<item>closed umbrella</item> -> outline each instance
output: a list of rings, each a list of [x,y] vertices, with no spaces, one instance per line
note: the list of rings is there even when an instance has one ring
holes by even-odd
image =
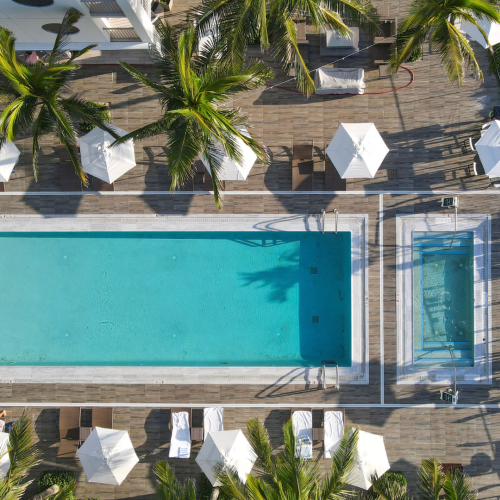
[[[494,120],[486,131],[475,145],[475,147],[479,156],[484,169],[485,174],[491,177],[500,177],[500,121]]]
[[[352,474],[349,478],[348,483],[354,486],[367,490],[372,486],[371,478],[375,473],[379,477],[383,475],[390,467],[385,447],[383,436],[373,434],[366,432],[360,430],[358,436],[358,443],[356,461]]]
[[[114,485],[121,485],[133,468],[139,461],[127,432],[118,430],[96,427],[78,450],[77,453],[87,478],[88,482],[91,482]]]
[[[7,182],[20,156],[20,152],[13,142],[7,141],[1,146],[0,151],[0,182]]]
[[[478,24],[488,37],[489,44],[492,46],[500,42],[500,24],[497,23],[488,19],[480,19],[482,20],[477,20]],[[467,22],[458,23],[457,27],[475,41],[485,48],[488,48],[488,44],[483,35],[474,24]]]
[[[131,139],[122,144],[111,147],[111,145],[115,140],[108,132],[96,127],[80,139],[81,160],[83,171],[110,184],[130,170],[136,165],[133,140]],[[108,125],[121,137],[128,133],[112,125]]]
[[[0,432],[0,480],[2,480],[7,474],[9,470],[10,466],[10,459],[8,451],[9,439],[9,433]]]
[[[240,480],[245,483],[252,469],[257,457],[245,436],[241,430],[232,430],[230,431],[215,431],[208,434],[198,455],[196,461],[213,486],[220,486],[214,475],[214,467],[219,463],[236,471]]]
[[[242,158],[240,163],[230,159],[221,146],[214,154],[221,161],[221,168],[218,176],[220,180],[245,180],[257,159],[257,156],[252,149],[239,138],[236,138],[235,141]],[[236,129],[243,135],[247,137],[251,137],[245,126],[237,126]],[[200,158],[211,176],[211,173],[208,162],[205,156],[201,155]]]
[[[373,123],[349,123],[345,124],[341,124],[326,150],[327,153],[342,179],[357,178],[373,178],[378,170],[389,150]]]

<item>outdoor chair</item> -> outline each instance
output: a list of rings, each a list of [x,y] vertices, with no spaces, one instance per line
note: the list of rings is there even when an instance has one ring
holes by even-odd
[[[59,429],[60,441],[57,454],[57,458],[75,458],[79,445],[79,432],[81,417],[81,408],[77,407],[62,407],[59,411]]]
[[[331,459],[332,455],[343,436],[345,425],[345,413],[344,409],[333,408],[323,409],[323,427],[320,429],[316,429],[316,437],[313,429],[313,440],[319,440],[324,442],[324,458]]]
[[[110,429],[113,429],[114,408],[110,407],[103,408],[101,407],[96,407],[92,409],[92,427],[98,427]]]
[[[313,160],[313,153],[314,141],[305,143],[294,143],[293,146],[292,156],[294,160],[300,159],[301,160]]]
[[[474,142],[471,136],[460,143],[462,152],[463,154],[467,154],[475,151]]]
[[[62,191],[82,191],[82,183],[80,179],[77,175],[75,171],[74,167],[69,154],[66,148],[59,144],[56,148],[59,156],[60,164],[60,182]]]
[[[302,458],[307,459],[312,459],[312,453],[313,430],[312,421],[312,410],[304,408],[292,408],[290,412],[291,414],[293,432],[296,440],[296,454]]]
[[[473,163],[466,166],[467,177],[471,177],[476,176],[478,175],[477,168],[477,164],[478,163],[474,162]]]
[[[205,440],[209,432],[215,432],[224,430],[223,425],[223,408],[217,407],[213,407],[209,408],[204,408],[203,422],[203,426],[200,428],[192,428],[192,432],[191,439],[193,440]],[[200,431],[201,429],[201,439],[200,438]]]
[[[191,432],[192,412],[191,408],[177,408],[171,412],[171,416],[169,424],[169,428],[172,434],[170,442],[169,455],[170,458],[189,458],[191,449]]]

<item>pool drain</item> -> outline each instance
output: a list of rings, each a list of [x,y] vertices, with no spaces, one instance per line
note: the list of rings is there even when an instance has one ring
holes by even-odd
[[[320,319],[320,317],[318,316],[312,316],[312,323],[319,323]]]
[[[318,268],[316,267],[311,267],[310,269],[310,273],[311,275],[315,275],[318,274]]]

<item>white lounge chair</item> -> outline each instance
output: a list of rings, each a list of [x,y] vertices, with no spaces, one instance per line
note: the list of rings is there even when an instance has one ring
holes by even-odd
[[[339,445],[344,433],[344,421],[345,419],[343,410],[332,411],[324,410],[324,458],[331,459],[333,454]]]
[[[170,442],[169,457],[172,458],[189,458],[191,450],[191,438],[190,434],[191,410],[181,411],[172,412],[171,415],[170,428],[172,433]]]
[[[209,433],[217,431],[223,431],[223,408],[215,407],[217,408],[204,408],[204,418],[203,422],[204,432],[204,439],[206,439]]]
[[[292,416],[292,425],[293,431],[296,441],[296,456],[305,459],[312,459],[313,430],[312,425],[312,410],[293,409],[291,410]]]
[[[360,68],[319,68],[315,73],[316,94],[363,94],[365,89],[364,76],[364,70]]]

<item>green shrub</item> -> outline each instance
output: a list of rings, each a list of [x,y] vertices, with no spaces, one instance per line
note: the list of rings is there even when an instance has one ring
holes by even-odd
[[[405,490],[407,486],[407,480],[402,472],[394,471],[389,470],[380,477],[385,479],[389,482],[396,483],[400,484]],[[360,490],[357,495],[358,500],[379,500],[380,496],[371,488],[368,490]]]
[[[106,104],[89,101],[88,106],[92,109],[97,110],[99,113],[98,117],[101,121],[106,122],[110,122],[111,118],[108,106]],[[85,134],[89,132],[95,128],[94,124],[89,122],[83,121],[78,126],[80,134]]]
[[[45,471],[41,473],[38,483],[39,492],[41,493],[53,485],[56,484],[61,488],[71,483],[74,479],[74,474],[72,471],[56,470],[50,471]]]
[[[389,470],[383,475],[388,479],[400,484],[402,486],[407,486],[407,482],[406,478],[402,472],[398,471],[393,471]]]
[[[212,493],[213,487],[209,480],[205,474],[202,474],[199,487],[198,490],[199,496],[199,500],[210,500],[211,495]]]

